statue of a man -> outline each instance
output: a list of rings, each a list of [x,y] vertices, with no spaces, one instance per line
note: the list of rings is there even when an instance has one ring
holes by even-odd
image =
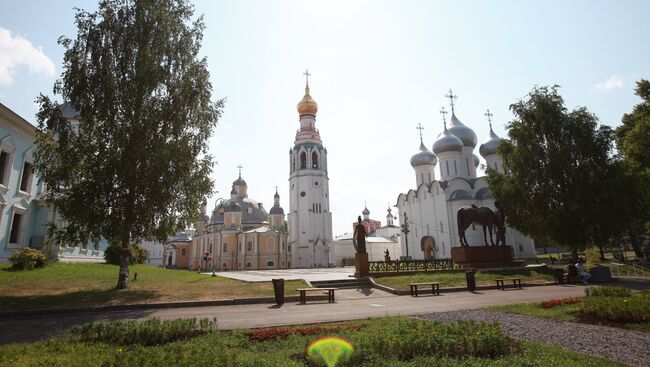
[[[505,239],[505,232],[506,234],[505,225],[505,214],[501,206],[499,201],[495,201],[494,205],[496,209],[495,212],[497,219],[496,228],[497,245],[506,246]]]
[[[361,222],[361,216],[358,216],[358,223],[355,228],[353,235],[353,242],[355,249],[358,253],[366,253],[366,235],[365,226]]]

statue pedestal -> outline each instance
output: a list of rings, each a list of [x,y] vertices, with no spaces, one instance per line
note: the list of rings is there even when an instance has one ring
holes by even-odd
[[[525,265],[524,260],[513,260],[513,248],[510,246],[470,246],[468,247],[453,247],[451,250],[452,261],[462,268],[488,268],[511,267],[520,267]]]
[[[369,275],[369,271],[368,254],[366,253],[356,253],[355,256],[355,267],[356,271],[355,273],[355,277],[359,278],[360,277],[365,277]]]

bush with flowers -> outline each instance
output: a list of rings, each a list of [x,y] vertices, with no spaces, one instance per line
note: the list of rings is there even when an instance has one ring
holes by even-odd
[[[580,302],[580,300],[576,298],[567,298],[565,299],[555,299],[547,301],[541,302],[540,307],[546,309],[564,305],[575,304]]]

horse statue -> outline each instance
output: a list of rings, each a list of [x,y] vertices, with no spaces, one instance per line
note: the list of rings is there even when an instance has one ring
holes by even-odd
[[[478,207],[472,204],[472,206],[460,208],[457,212],[457,224],[461,247],[465,247],[469,246],[465,234],[466,229],[472,224],[475,223],[483,226],[484,241],[486,247],[490,245],[487,243],[486,228],[488,229],[490,236],[490,242],[492,246],[496,246],[493,240],[493,226],[496,226],[497,244],[505,245],[505,228],[503,223],[497,215],[497,214],[487,207]]]

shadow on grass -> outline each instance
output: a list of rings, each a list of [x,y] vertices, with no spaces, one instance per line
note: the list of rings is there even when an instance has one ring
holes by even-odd
[[[124,290],[110,289],[102,290],[96,289],[90,290],[64,293],[53,295],[4,296],[0,294],[0,309],[4,311],[52,308],[67,308],[84,307],[106,305],[136,303],[142,303],[154,301],[159,297],[159,293],[154,291],[126,289]]]
[[[148,318],[156,310],[126,310],[122,311],[100,312],[90,312],[70,314],[39,316],[35,316],[22,318],[0,319],[0,327],[3,331],[0,335],[0,344],[32,342],[60,335],[74,326],[94,322],[133,319],[141,319]]]

